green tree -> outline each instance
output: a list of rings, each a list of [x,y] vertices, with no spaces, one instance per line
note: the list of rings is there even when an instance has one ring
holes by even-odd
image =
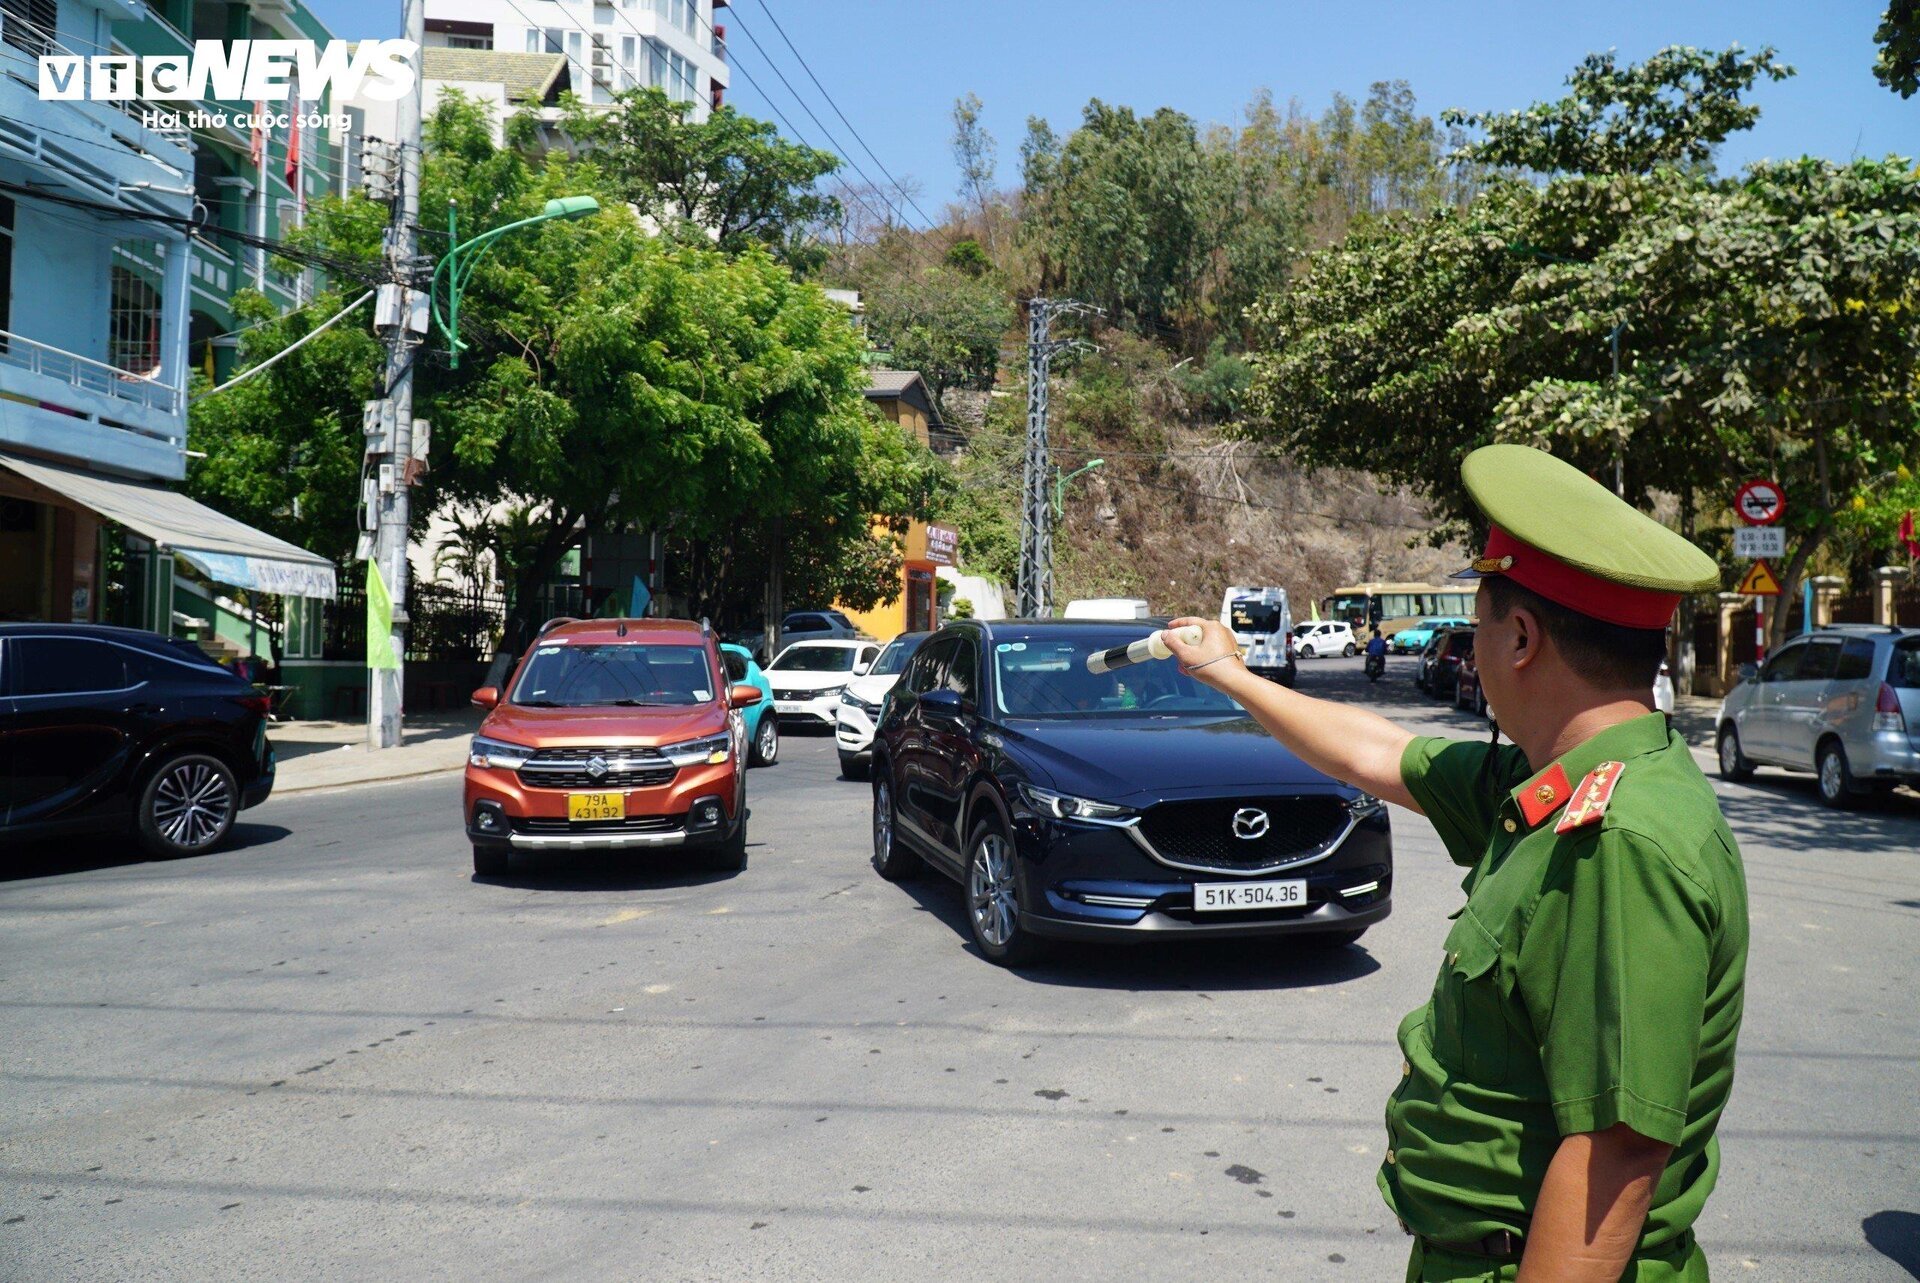
[[[863,283],[863,300],[872,341],[890,350],[889,361],[898,368],[920,371],[937,400],[953,387],[990,388],[998,365],[1000,344],[1015,316],[1003,286],[996,280],[947,265],[921,267],[903,260],[875,271]]]
[[[691,121],[692,103],[673,100],[656,87],[617,93],[611,109],[571,99],[563,110],[562,129],[570,141],[587,152],[619,196],[664,225],[683,225],[695,238],[711,235],[721,249],[734,254],[755,243],[788,258],[802,246],[804,229],[839,218],[839,202],[818,190],[819,182],[840,167],[836,155],[782,139],[773,125],[722,106],[703,121]]]
[[[1874,69],[1876,78],[1903,98],[1909,98],[1920,91],[1920,0],[1891,0],[1873,37],[1879,48]]]
[[[1720,53],[1676,46],[1663,49],[1643,63],[1621,66],[1612,52],[1589,54],[1566,80],[1571,92],[1560,100],[1506,113],[1444,112],[1443,118],[1449,125],[1480,129],[1485,137],[1465,147],[1465,156],[1481,165],[1546,174],[1645,174],[1662,165],[1705,166],[1719,141],[1754,124],[1760,108],[1744,99],[1760,77],[1781,81],[1795,73],[1768,47],[1748,56],[1736,45]]]
[[[954,102],[952,113],[954,128],[951,140],[952,153],[960,176],[959,195],[984,226],[985,232],[990,238],[994,235],[994,225],[987,215],[995,199],[993,183],[997,166],[997,142],[980,120],[983,105],[977,95],[969,93]]]

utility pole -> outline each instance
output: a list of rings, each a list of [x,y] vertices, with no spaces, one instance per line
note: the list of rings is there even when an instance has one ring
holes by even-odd
[[[1052,476],[1048,430],[1048,380],[1052,355],[1075,345],[1076,340],[1053,340],[1049,333],[1053,315],[1099,310],[1073,300],[1035,297],[1029,301],[1028,377],[1028,415],[1022,491],[1020,560],[1018,568],[1016,613],[1021,617],[1044,618],[1052,615],[1052,561],[1053,495],[1049,493]]]
[[[372,557],[393,604],[391,641],[398,664],[369,669],[368,748],[393,748],[401,743],[408,586],[409,463],[413,454],[413,381],[415,352],[427,328],[427,295],[417,290],[417,226],[422,158],[422,76],[416,76],[413,92],[396,103],[395,176],[398,189],[386,241],[388,283],[381,288],[377,320],[387,344],[383,398],[391,407],[378,452],[368,451],[374,485],[365,488],[377,513]],[[424,0],[403,0],[404,38],[419,48],[425,48]],[[369,636],[369,647],[380,640]]]

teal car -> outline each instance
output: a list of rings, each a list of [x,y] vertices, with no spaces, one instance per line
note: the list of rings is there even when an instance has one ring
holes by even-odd
[[[749,766],[771,766],[777,761],[779,750],[779,729],[771,683],[747,648],[729,643],[723,643],[719,646],[730,683],[750,685],[762,692],[761,701],[742,710],[749,747]]]
[[[1469,627],[1474,621],[1465,617],[1432,617],[1419,619],[1394,633],[1388,640],[1390,649],[1399,654],[1416,653],[1422,651],[1438,630],[1445,627]]]

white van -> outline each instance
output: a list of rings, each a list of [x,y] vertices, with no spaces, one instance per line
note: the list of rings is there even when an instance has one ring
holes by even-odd
[[[1093,599],[1077,599],[1067,603],[1063,611],[1063,617],[1069,619],[1123,620],[1141,620],[1152,618],[1148,603],[1141,599],[1119,598],[1097,598]]]
[[[1231,629],[1243,651],[1244,662],[1251,671],[1289,687],[1294,686],[1297,671],[1292,644],[1292,620],[1287,592],[1279,587],[1231,586],[1225,590],[1219,617],[1222,624]]]

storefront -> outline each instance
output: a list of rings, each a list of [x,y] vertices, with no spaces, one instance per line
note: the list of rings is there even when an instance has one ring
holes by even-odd
[[[176,633],[175,557],[182,559],[215,584],[280,596],[331,599],[335,594],[334,567],[326,559],[239,522],[158,483],[107,475],[64,464],[0,452],[0,621],[116,622],[171,635]]]
[[[894,599],[866,612],[839,607],[860,629],[884,641],[904,632],[928,632],[940,626],[937,568],[954,565],[958,539],[957,532],[949,527],[913,522],[906,535],[899,593]]]

